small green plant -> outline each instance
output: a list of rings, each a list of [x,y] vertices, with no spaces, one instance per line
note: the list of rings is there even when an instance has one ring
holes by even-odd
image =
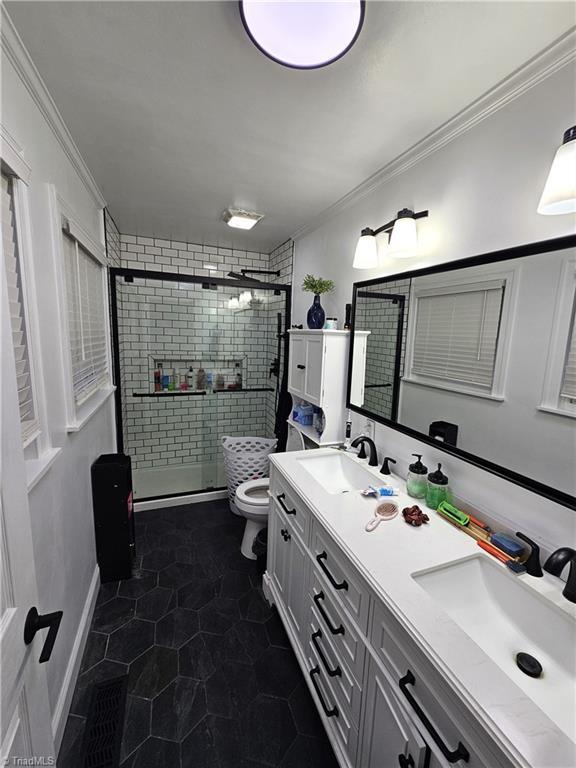
[[[320,277],[315,277],[308,273],[304,278],[302,285],[302,289],[307,292],[320,295],[330,292],[334,290],[335,284],[333,280],[327,279]]]

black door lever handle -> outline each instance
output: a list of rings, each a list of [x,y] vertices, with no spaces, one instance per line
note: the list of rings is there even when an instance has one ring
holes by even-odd
[[[41,615],[37,611],[36,607],[32,607],[29,611],[26,618],[24,629],[24,641],[27,646],[32,642],[37,632],[42,629],[48,628],[48,633],[38,662],[42,663],[46,662],[50,659],[61,621],[63,615],[62,611]]]

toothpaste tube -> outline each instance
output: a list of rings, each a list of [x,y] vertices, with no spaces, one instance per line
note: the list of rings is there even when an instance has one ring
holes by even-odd
[[[368,497],[378,497],[393,496],[398,495],[398,489],[391,487],[383,487],[377,488],[374,486],[369,486],[368,489],[361,491],[361,495]]]

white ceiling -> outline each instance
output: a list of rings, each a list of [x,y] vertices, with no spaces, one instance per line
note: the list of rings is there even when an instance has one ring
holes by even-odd
[[[343,59],[322,70],[289,70],[267,59],[249,41],[241,25],[237,2],[8,2],[8,10],[123,232],[268,251],[387,163],[443,123],[565,32],[574,22],[574,8],[571,2],[371,2],[367,3],[365,26],[354,48]],[[228,204],[262,212],[266,217],[251,233],[230,230],[218,217]]]

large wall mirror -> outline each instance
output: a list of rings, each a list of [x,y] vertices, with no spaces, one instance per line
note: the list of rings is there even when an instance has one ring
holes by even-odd
[[[429,268],[354,284],[352,338],[348,383],[348,407],[378,421],[437,446],[576,510],[576,235],[497,252]]]

